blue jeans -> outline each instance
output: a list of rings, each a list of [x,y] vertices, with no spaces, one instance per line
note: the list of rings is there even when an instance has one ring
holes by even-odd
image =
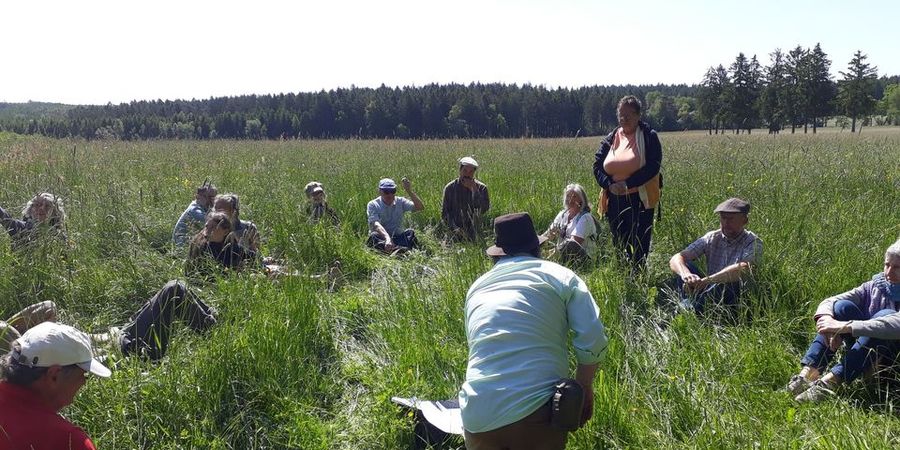
[[[674,280],[680,298],[684,301],[690,302],[697,314],[703,314],[707,300],[719,301],[727,307],[731,309],[736,308],[741,291],[741,287],[740,282],[726,283],[711,283],[702,291],[688,294],[684,290],[684,283],[680,276],[676,276]],[[703,277],[704,275],[693,262],[688,262],[687,266],[693,274]]]
[[[853,381],[870,368],[878,357],[892,361],[897,353],[897,341],[882,340],[866,336],[855,337],[850,334],[843,334],[843,338],[846,349],[842,362],[832,367],[831,372],[846,382]],[[825,370],[836,353],[829,349],[825,336],[818,334],[801,360],[802,365],[817,368],[821,373]],[[840,300],[834,304],[834,319],[841,321],[871,319],[856,304],[847,300]],[[885,309],[874,314],[871,318],[875,318],[895,313],[895,310]]]
[[[396,231],[391,237],[392,240],[395,246],[410,249],[418,248],[418,242],[413,229],[410,228],[403,231]],[[386,242],[380,234],[376,232],[371,232],[368,237],[367,241],[367,245],[383,252],[385,251],[385,242]]]

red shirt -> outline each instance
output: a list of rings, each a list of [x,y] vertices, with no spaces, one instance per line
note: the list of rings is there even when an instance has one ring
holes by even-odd
[[[0,450],[96,450],[94,445],[84,431],[44,405],[32,392],[22,387],[5,382],[0,382]]]

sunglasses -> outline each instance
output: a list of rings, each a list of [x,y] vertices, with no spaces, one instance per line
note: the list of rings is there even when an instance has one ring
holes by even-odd
[[[396,193],[396,189],[382,189],[382,192],[386,194],[394,194]]]

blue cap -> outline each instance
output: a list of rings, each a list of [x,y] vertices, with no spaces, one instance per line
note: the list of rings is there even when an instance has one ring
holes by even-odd
[[[388,178],[384,178],[379,181],[378,188],[381,189],[396,189],[396,184],[393,179]]]

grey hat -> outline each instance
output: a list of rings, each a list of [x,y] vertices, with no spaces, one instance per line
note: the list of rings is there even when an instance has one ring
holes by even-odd
[[[733,197],[726,200],[717,206],[714,211],[716,213],[738,213],[749,214],[751,207],[750,203],[742,199]]]
[[[384,178],[379,181],[378,188],[382,190],[387,189],[396,189],[396,185],[395,181],[389,178]]]

